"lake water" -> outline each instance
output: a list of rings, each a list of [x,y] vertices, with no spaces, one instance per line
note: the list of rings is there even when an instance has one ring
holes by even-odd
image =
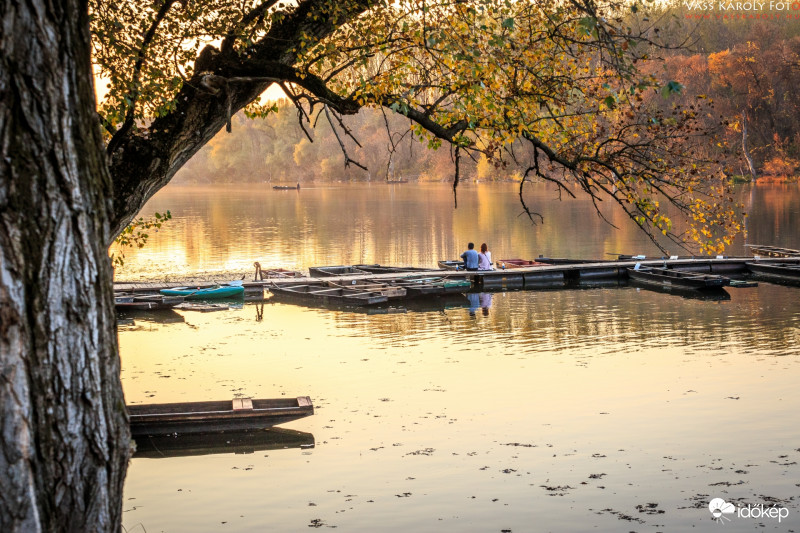
[[[728,289],[729,300],[698,300],[625,286],[562,290],[497,292],[483,298],[484,310],[459,299],[382,314],[310,308],[266,301],[215,313],[179,312],[121,317],[119,336],[124,390],[129,403],[311,395],[316,415],[283,426],[301,433],[293,443],[243,447],[244,452],[157,458],[158,453],[132,459],[126,481],[123,524],[127,531],[306,531],[308,527],[362,532],[451,531],[709,531],[800,531],[800,430],[796,421],[800,405],[800,288],[761,283],[754,289]],[[535,185],[526,199],[546,220],[533,228],[521,214],[515,187],[508,185],[471,185],[460,188],[457,210],[447,185],[306,187],[300,191],[225,188],[207,189],[166,188],[142,212],[171,209],[174,217],[143,249],[128,253],[116,279],[252,276],[252,262],[301,270],[313,265],[367,263],[433,266],[438,259],[455,258],[469,241],[488,243],[495,257],[605,257],[611,253],[656,253],[656,249],[621,217],[609,214],[621,230],[604,225],[586,200],[554,201],[554,191]],[[800,191],[797,185],[771,185],[739,191],[750,213],[748,242],[800,248]],[[738,505],[723,526],[715,523],[707,505],[715,497]],[[789,516],[752,518],[758,508]],[[744,254],[743,239],[730,252]]]

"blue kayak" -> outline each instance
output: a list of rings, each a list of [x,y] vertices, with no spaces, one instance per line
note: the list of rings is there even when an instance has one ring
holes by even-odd
[[[244,292],[244,287],[240,286],[220,286],[205,288],[192,288],[182,287],[170,289],[163,289],[159,291],[162,295],[171,296],[182,296],[189,300],[221,299],[226,298],[235,298],[243,296]]]

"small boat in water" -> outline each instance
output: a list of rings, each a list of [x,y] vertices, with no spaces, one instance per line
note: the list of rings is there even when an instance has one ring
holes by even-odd
[[[370,274],[368,272],[352,266],[339,265],[341,266],[331,266],[309,267],[309,273],[311,277],[328,277]]]
[[[275,190],[300,190],[300,184],[298,183],[297,185],[293,186],[273,186],[274,191]]]
[[[131,405],[127,406],[130,420],[130,428],[132,436],[147,435],[160,435],[176,433],[212,433],[226,431],[237,431],[266,428],[312,415],[314,411],[310,397],[303,396],[298,398],[254,399],[245,398],[225,401],[214,401],[183,403],[151,404]]]
[[[545,257],[543,255],[539,255],[535,260],[536,262],[543,263],[547,265],[565,265],[574,264],[597,263],[606,263],[612,261],[606,260],[582,259],[559,258],[555,258]]]
[[[749,248],[751,252],[755,255],[774,257],[796,258],[800,258],[800,250],[778,247],[761,245],[751,244],[744,245]]]
[[[254,263],[255,269],[254,281],[269,279],[296,278],[306,277],[302,272],[289,270],[282,268],[271,268],[263,269],[258,261]]]
[[[767,280],[796,284],[800,283],[800,263],[792,262],[769,263],[757,262],[747,262],[746,266],[754,276]]]
[[[233,282],[227,285],[207,287],[203,288],[199,287],[195,288],[183,287],[168,289],[163,289],[159,291],[162,295],[169,296],[181,296],[188,300],[224,299],[229,298],[238,298],[243,296],[245,289],[240,282]]]
[[[472,285],[470,281],[459,279],[448,279],[444,277],[410,277],[393,280],[382,280],[391,285],[405,288],[408,298],[415,298],[429,296],[440,296],[465,293],[470,290]]]
[[[440,268],[448,270],[465,270],[465,265],[464,261],[446,260],[441,261],[437,261]]]
[[[184,298],[181,296],[167,296],[159,294],[146,294],[142,295],[124,294],[119,294],[115,296],[115,309],[118,311],[141,311],[170,309],[183,302]]]
[[[386,295],[376,292],[354,288],[331,287],[323,282],[316,283],[284,284],[274,284],[267,286],[274,297],[280,299],[308,301],[326,304],[336,304],[350,306],[364,306],[385,303],[389,299]]]
[[[353,267],[366,272],[375,274],[394,273],[435,271],[439,269],[433,269],[420,267],[404,266],[385,266],[377,264],[368,265],[364,264],[355,264]]]
[[[701,290],[719,289],[730,284],[730,279],[726,277],[712,274],[704,274],[677,270],[668,268],[642,266],[638,265],[632,268],[627,269],[628,277],[633,281],[650,285],[682,289]]]
[[[531,260],[515,259],[502,259],[495,262],[495,264],[497,269],[501,270],[503,269],[522,268],[538,266],[548,266],[548,263],[539,262]]]
[[[387,297],[388,300],[399,299],[405,298],[407,293],[406,288],[396,285],[379,281],[359,280],[354,280],[350,281],[342,281],[338,282],[330,281],[321,282],[326,286],[334,288],[341,288],[381,294]]]

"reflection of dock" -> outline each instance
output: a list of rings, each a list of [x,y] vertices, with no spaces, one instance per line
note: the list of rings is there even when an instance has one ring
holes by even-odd
[[[747,262],[754,261],[751,257],[713,258],[641,259],[633,259],[572,263],[559,262],[549,265],[489,271],[420,270],[411,272],[338,276],[328,277],[326,281],[350,283],[354,281],[391,281],[413,276],[428,276],[435,275],[444,279],[469,280],[474,288],[487,290],[553,288],[565,287],[590,281],[627,280],[627,269],[639,263],[643,266],[665,266],[679,270],[702,273],[731,275],[748,274]],[[259,280],[244,283],[246,298],[261,298],[267,285],[296,284],[300,282],[315,282],[314,278],[300,278]],[[186,281],[171,283],[115,283],[115,290],[123,290],[131,292],[156,292],[160,289],[186,285]],[[765,264],[772,262],[787,262],[786,258],[762,258],[758,262]],[[208,286],[214,285],[209,281]]]
[[[134,458],[158,458],[194,456],[225,453],[244,454],[249,454],[261,451],[296,448],[314,448],[315,442],[313,434],[280,428],[242,432],[232,432],[212,434],[168,435],[160,436],[145,436],[135,437],[136,449],[134,453]]]

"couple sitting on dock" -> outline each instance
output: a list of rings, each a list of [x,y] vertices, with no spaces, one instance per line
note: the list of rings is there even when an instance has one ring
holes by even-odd
[[[481,244],[481,252],[479,253],[474,250],[474,243],[470,242],[468,245],[468,249],[459,256],[464,260],[465,266],[465,270],[470,271],[482,271],[493,270],[491,258],[491,254],[486,243]]]

